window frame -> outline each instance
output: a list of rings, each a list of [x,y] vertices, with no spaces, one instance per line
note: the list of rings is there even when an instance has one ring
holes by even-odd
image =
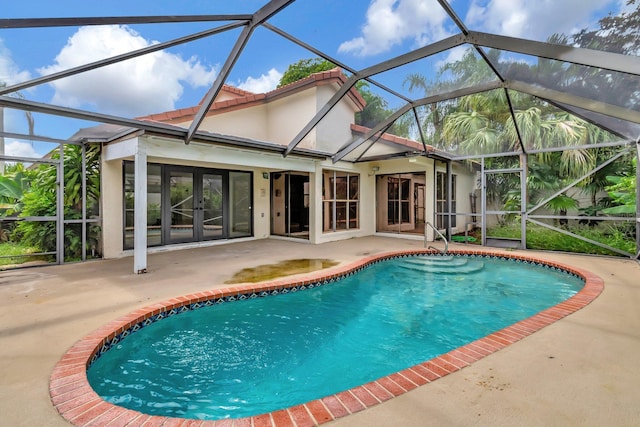
[[[447,182],[447,172],[436,171],[436,227],[440,230],[446,229],[448,221],[447,220],[449,212],[447,210],[447,191],[448,187]],[[452,180],[451,214],[451,227],[456,227],[456,200],[457,174],[451,174]]]
[[[322,232],[326,233],[340,231],[348,231],[360,229],[360,190],[361,182],[359,173],[324,169],[322,172]]]

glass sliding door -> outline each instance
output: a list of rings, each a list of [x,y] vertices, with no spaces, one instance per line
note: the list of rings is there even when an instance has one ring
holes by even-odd
[[[425,223],[425,214],[426,210],[425,199],[425,185],[421,183],[414,183],[414,216],[416,224],[416,229],[424,229]]]
[[[147,245],[152,246],[251,236],[253,232],[252,199],[253,190],[252,186],[253,176],[251,172],[233,171],[170,165],[149,164],[147,178],[148,203],[147,208]],[[134,168],[132,162],[125,162],[123,178],[124,208],[124,249],[133,249],[134,202]]]
[[[201,224],[202,240],[210,240],[224,237],[224,206],[223,175],[205,172],[201,174],[201,206],[198,207],[197,223]]]
[[[305,173],[295,172],[277,172],[271,174],[271,234],[275,235],[305,239],[309,239],[309,175]]]
[[[183,169],[170,167],[167,171],[167,180],[169,184],[167,189],[169,204],[169,217],[167,233],[169,243],[177,243],[190,242],[195,240],[196,234],[194,228],[195,223],[194,212],[194,172],[192,168]]]
[[[399,177],[387,177],[387,187],[388,191],[387,208],[387,224],[391,226],[395,225],[406,224],[410,222],[409,207],[410,202],[409,197],[410,179]],[[398,231],[400,231],[400,227],[398,227]]]
[[[252,236],[252,174],[248,172],[225,171],[200,168],[173,168],[169,167],[168,172],[171,187],[168,191],[171,202],[169,242],[174,243]]]
[[[252,176],[250,173],[229,171],[229,222],[230,226],[229,233],[229,237],[242,237],[251,236],[252,232]]]

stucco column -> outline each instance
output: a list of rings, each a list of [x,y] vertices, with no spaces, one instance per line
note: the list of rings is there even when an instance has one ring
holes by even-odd
[[[134,178],[135,182],[134,203],[134,273],[139,274],[147,272],[147,158],[146,147],[142,140],[138,140],[137,148],[134,157]]]

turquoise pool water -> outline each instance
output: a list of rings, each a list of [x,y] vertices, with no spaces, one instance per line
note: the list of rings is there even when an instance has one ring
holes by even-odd
[[[340,281],[307,290],[204,307],[160,320],[131,335],[97,359],[88,370],[89,383],[108,402],[149,414],[202,419],[237,418],[274,411],[346,390],[425,361],[512,324],[567,299],[583,287],[583,279],[538,265],[495,258],[458,256],[452,257],[415,256],[382,261]]]

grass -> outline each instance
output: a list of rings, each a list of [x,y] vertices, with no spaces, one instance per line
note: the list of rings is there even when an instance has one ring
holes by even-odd
[[[5,242],[0,244],[0,266],[19,264],[35,259],[37,257],[29,256],[24,256],[40,252],[38,248],[33,247],[14,242]]]
[[[614,256],[622,256],[617,253],[574,237],[557,232],[538,225],[528,223],[526,240],[528,249],[549,250],[568,252]],[[566,230],[582,237],[599,242],[634,255],[636,251],[636,243],[634,238],[627,236],[623,230],[612,225],[601,225],[594,227],[577,225],[565,227]],[[490,228],[486,233],[492,237],[515,238],[520,238],[520,223],[514,223]]]

